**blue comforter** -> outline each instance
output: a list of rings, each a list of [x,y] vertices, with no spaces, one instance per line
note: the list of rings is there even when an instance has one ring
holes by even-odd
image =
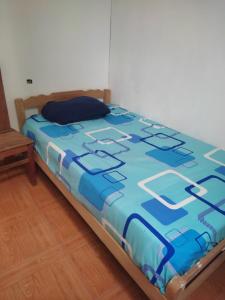
[[[40,115],[34,115],[28,118],[23,128],[24,133],[35,141],[36,150],[52,171],[65,185],[70,192],[97,218],[152,283],[159,287],[163,294],[169,280],[177,274],[183,274],[212,248],[225,237],[225,151],[190,137],[163,125],[130,112],[118,106],[110,105],[111,113],[104,118],[90,121],[85,121],[62,126],[55,123],[50,123]]]

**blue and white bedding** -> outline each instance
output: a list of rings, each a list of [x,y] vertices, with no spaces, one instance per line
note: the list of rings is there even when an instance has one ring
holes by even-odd
[[[121,246],[151,282],[157,286],[163,293],[169,280],[177,274],[183,274],[212,248],[225,237],[225,151],[192,138],[168,127],[130,112],[120,107],[109,105],[111,113],[104,118],[90,121],[85,121],[64,126],[49,122],[40,115],[34,115],[27,119],[23,129],[24,133],[35,141],[36,150],[52,171],[65,185],[71,192],[102,224]]]

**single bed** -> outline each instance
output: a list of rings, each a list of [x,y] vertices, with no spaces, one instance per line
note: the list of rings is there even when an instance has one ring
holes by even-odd
[[[20,127],[24,134],[35,140],[36,162],[56,185],[114,255],[131,276],[151,299],[183,299],[188,295],[225,260],[225,152],[210,145],[194,139],[175,130],[110,103],[110,90],[105,90],[79,91],[55,93],[47,96],[42,95],[25,99],[16,99],[16,107]],[[39,112],[45,103],[54,100],[64,100],[83,95],[92,96],[103,100],[110,108],[110,114],[100,119],[64,125],[49,122],[39,114],[33,115],[26,120],[25,112],[29,109],[37,108]]]

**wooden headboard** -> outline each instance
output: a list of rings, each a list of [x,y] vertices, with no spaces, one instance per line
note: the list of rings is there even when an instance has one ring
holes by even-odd
[[[37,109],[40,113],[42,108],[47,102],[52,101],[68,100],[75,97],[86,96],[95,97],[93,98],[103,99],[104,104],[109,104],[111,100],[111,91],[108,89],[101,90],[97,89],[95,90],[80,90],[70,91],[58,92],[52,93],[48,95],[43,95],[33,96],[26,99],[15,99],[15,103],[17,116],[18,119],[19,129],[21,129],[26,119],[26,110],[33,109]]]

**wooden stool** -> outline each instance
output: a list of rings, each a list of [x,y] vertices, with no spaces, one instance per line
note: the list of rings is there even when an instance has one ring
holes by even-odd
[[[33,185],[36,184],[36,168],[34,159],[33,154],[33,141],[30,139],[24,136],[18,132],[12,129],[0,132],[0,172],[9,170],[9,169],[23,165],[26,165],[27,167],[28,174],[30,181]]]

